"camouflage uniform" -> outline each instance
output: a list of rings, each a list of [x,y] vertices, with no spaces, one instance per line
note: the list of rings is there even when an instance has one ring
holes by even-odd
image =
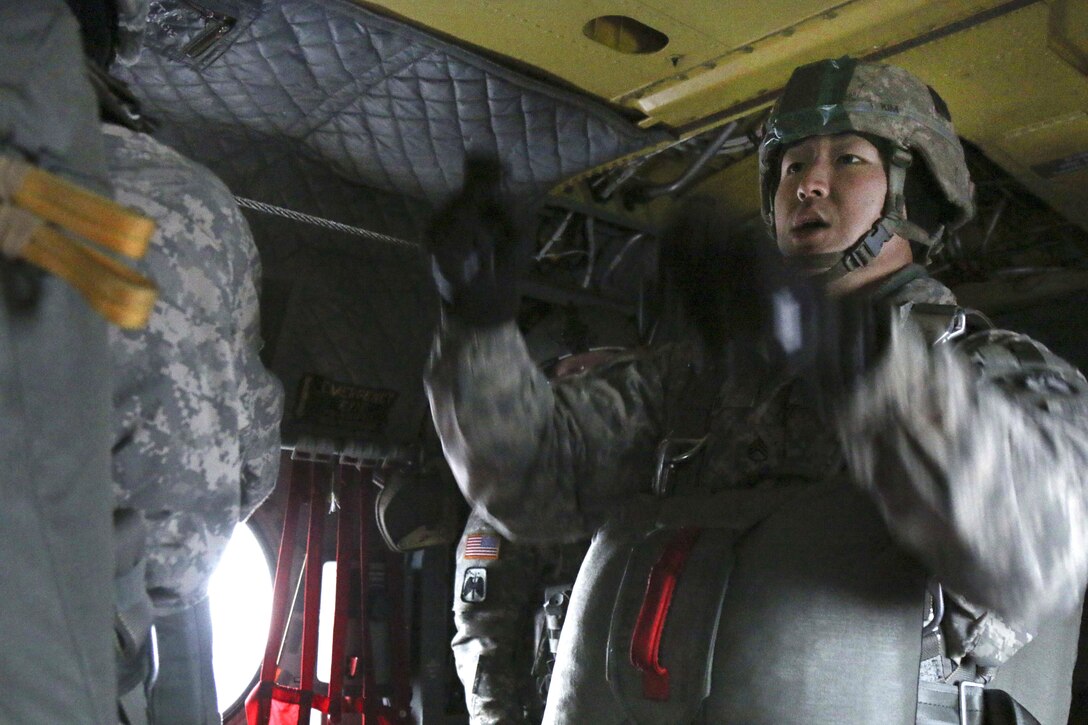
[[[148,137],[117,126],[104,127],[116,199],[154,218],[159,225],[142,266],[158,283],[161,294],[146,330],[113,332],[110,345],[121,371],[115,393],[115,474],[119,504],[144,510],[149,528],[147,585],[158,613],[169,613],[191,606],[205,597],[207,584],[236,523],[247,518],[273,489],[278,468],[278,427],[282,409],[282,386],[261,364],[257,288],[261,268],[252,236],[228,189],[208,171]]]
[[[147,136],[108,124],[103,129],[117,200],[156,220],[158,227],[141,267],[156,280],[161,292],[146,330],[113,332],[110,343],[119,378],[114,393],[114,471],[118,508],[140,511],[147,521],[146,585],[156,617],[163,626],[161,683],[151,701],[153,718],[172,723],[218,721],[218,712],[210,676],[210,650],[197,644],[209,637],[205,599],[209,580],[238,521],[245,520],[272,490],[277,475],[283,387],[261,364],[257,288],[261,270],[252,236],[228,189],[211,173]],[[176,672],[192,682],[166,682]],[[201,661],[183,662],[199,650]],[[170,704],[167,693],[181,694]]]
[[[589,542],[552,546],[521,545],[505,539],[480,514],[469,515],[458,549],[453,598],[454,623],[457,631],[451,643],[459,677],[464,686],[470,721],[473,725],[539,721],[541,705],[537,679],[533,676],[534,658],[532,631],[536,613],[542,609],[546,587],[573,583]],[[547,647],[547,641],[542,641],[536,647]]]
[[[0,259],[0,450],[0,560],[3,570],[0,596],[0,719],[12,723],[64,723],[100,725],[116,718],[116,686],[113,633],[113,550],[109,472],[109,365],[106,324],[66,282],[17,262]],[[110,195],[93,91],[82,72],[83,63],[76,23],[61,0],[44,0],[32,3],[0,3],[0,153],[29,161],[102,195]],[[20,305],[12,301],[15,283],[22,274],[38,282],[37,292]]]
[[[790,379],[758,366],[722,382],[698,472],[674,498],[693,492],[716,494],[736,489],[763,492],[779,487],[812,487],[836,481],[861,487],[873,495],[893,537],[952,589],[1008,620],[1023,634],[1050,618],[1069,615],[1078,606],[1088,571],[1083,473],[1088,462],[1088,387],[1080,373],[1025,337],[994,331],[979,333],[931,354],[914,333],[897,334],[883,364],[859,388],[838,432],[823,424]],[[683,344],[613,362],[581,378],[549,385],[534,367],[514,326],[468,327],[447,315],[437,338],[427,375],[427,387],[444,448],[466,496],[496,522],[502,535],[525,541],[574,540],[625,514],[648,485],[657,444],[665,435],[694,360]],[[545,719],[576,722],[580,705],[570,683],[586,683],[577,668],[599,669],[601,681],[583,687],[596,699],[611,699],[601,658],[571,636],[563,640],[557,674]],[[951,301],[951,293],[913,266],[889,281],[883,293],[893,303]],[[711,689],[700,722],[750,721]],[[792,717],[820,711],[803,686],[772,691],[775,699],[802,704]],[[584,570],[575,591],[575,608],[586,608],[605,593]],[[960,644],[968,648],[988,626],[981,616]],[[728,518],[736,512],[720,509],[708,518]],[[604,562],[596,577],[607,581],[609,562]],[[746,691],[755,702],[767,688]]]

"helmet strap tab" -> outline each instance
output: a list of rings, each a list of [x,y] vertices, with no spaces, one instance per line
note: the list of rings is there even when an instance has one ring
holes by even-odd
[[[885,218],[906,220],[905,185],[907,172],[913,161],[913,156],[909,149],[897,142],[892,142],[887,174],[888,181],[883,213]]]

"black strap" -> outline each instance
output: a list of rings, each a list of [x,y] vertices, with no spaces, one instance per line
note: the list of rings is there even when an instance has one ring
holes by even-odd
[[[985,687],[973,683],[963,683],[956,685],[922,682],[919,687],[917,725],[1042,725],[1036,717],[1006,691]]]
[[[1041,725],[1040,721],[1036,718],[1007,692],[995,689],[986,689],[984,693],[984,725]]]

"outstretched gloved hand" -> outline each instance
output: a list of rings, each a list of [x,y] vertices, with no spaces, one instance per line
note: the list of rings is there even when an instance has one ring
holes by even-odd
[[[428,248],[432,256],[432,272],[442,299],[458,318],[470,324],[485,326],[496,325],[516,318],[520,299],[520,281],[527,268],[529,256],[528,240],[513,204],[502,192],[502,168],[498,161],[490,158],[471,157],[466,159],[463,189],[431,221],[427,237]]]

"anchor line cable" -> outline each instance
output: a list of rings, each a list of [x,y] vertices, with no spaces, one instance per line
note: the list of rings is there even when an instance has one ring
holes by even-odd
[[[327,219],[267,203],[239,196],[234,197],[240,207],[267,214],[280,217],[379,242],[417,249],[422,248],[420,243]]]

